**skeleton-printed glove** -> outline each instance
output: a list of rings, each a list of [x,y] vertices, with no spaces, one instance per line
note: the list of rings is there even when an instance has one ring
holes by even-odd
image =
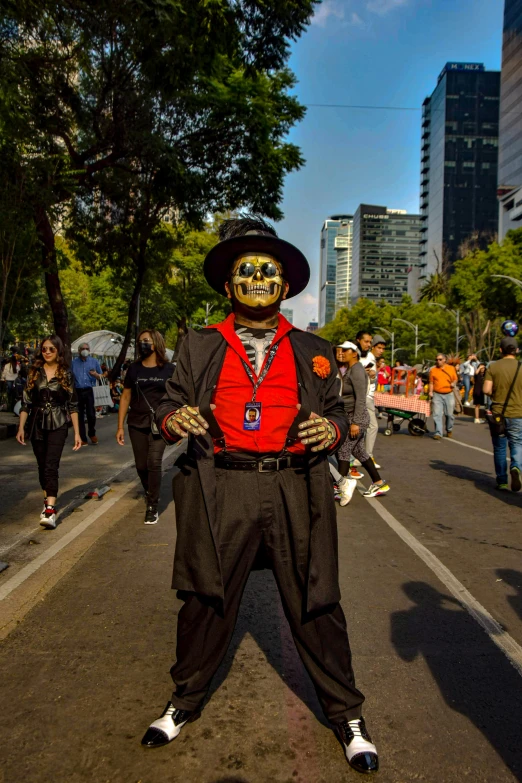
[[[318,444],[310,449],[315,452],[329,448],[337,440],[337,433],[335,427],[329,420],[311,412],[309,420],[302,422],[299,426],[299,438],[301,438],[301,442],[307,445],[312,444]]]
[[[198,407],[184,406],[176,411],[166,422],[166,427],[171,435],[186,438],[188,434],[199,435],[204,435],[209,425],[201,415]]]

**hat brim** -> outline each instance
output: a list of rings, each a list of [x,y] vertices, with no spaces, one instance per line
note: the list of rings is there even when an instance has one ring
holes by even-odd
[[[243,253],[256,252],[271,255],[279,261],[283,267],[285,281],[289,284],[288,299],[299,294],[307,287],[310,277],[310,269],[306,258],[302,252],[289,242],[270,235],[247,234],[222,241],[209,251],[204,262],[204,276],[211,287],[219,293],[226,296],[225,283],[229,280],[231,263]]]

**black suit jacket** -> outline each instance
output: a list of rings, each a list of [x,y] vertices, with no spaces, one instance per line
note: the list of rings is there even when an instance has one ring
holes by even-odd
[[[178,463],[181,469],[173,481],[177,526],[177,537],[172,586],[176,589],[202,594],[221,602],[224,596],[217,531],[216,484],[213,439],[208,436],[189,437],[187,453]],[[307,585],[306,607],[308,612],[315,612],[339,601],[336,514],[326,452],[309,453],[310,557],[303,579]],[[203,413],[209,409],[210,399],[224,361],[227,344],[220,332],[213,328],[200,331],[189,330],[183,341],[174,375],[167,383],[167,391],[156,412],[158,428],[169,413],[186,404],[200,407]],[[310,412],[325,416],[335,423],[340,433],[339,445],[347,437],[348,425],[339,393],[340,388],[335,361],[330,344],[318,336],[295,329],[288,333],[296,360],[297,379],[300,385],[301,407],[297,420],[306,420]],[[322,355],[330,361],[330,373],[324,380],[313,372],[313,359]]]

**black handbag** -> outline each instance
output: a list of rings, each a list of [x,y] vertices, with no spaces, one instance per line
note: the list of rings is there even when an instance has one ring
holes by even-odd
[[[490,429],[491,435],[497,437],[506,435],[506,430],[505,413],[516,382],[517,377],[521,367],[521,363],[519,363],[503,406],[501,413],[493,413],[492,411],[488,412],[487,419]]]
[[[152,435],[160,435],[160,433],[155,420],[155,411],[150,405],[143,391],[140,387],[138,381],[135,381],[136,387],[138,394],[141,394],[150,412],[151,430]]]

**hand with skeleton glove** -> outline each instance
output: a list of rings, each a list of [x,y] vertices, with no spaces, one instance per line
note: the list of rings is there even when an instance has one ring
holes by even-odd
[[[180,407],[168,420],[166,426],[171,435],[186,438],[189,434],[196,435],[205,435],[209,425],[201,415],[198,407],[187,406]]]
[[[299,425],[299,437],[302,443],[307,445],[312,444],[317,444],[311,448],[311,452],[315,452],[327,449],[334,444],[337,438],[337,432],[333,424],[327,419],[312,412],[309,419]]]

